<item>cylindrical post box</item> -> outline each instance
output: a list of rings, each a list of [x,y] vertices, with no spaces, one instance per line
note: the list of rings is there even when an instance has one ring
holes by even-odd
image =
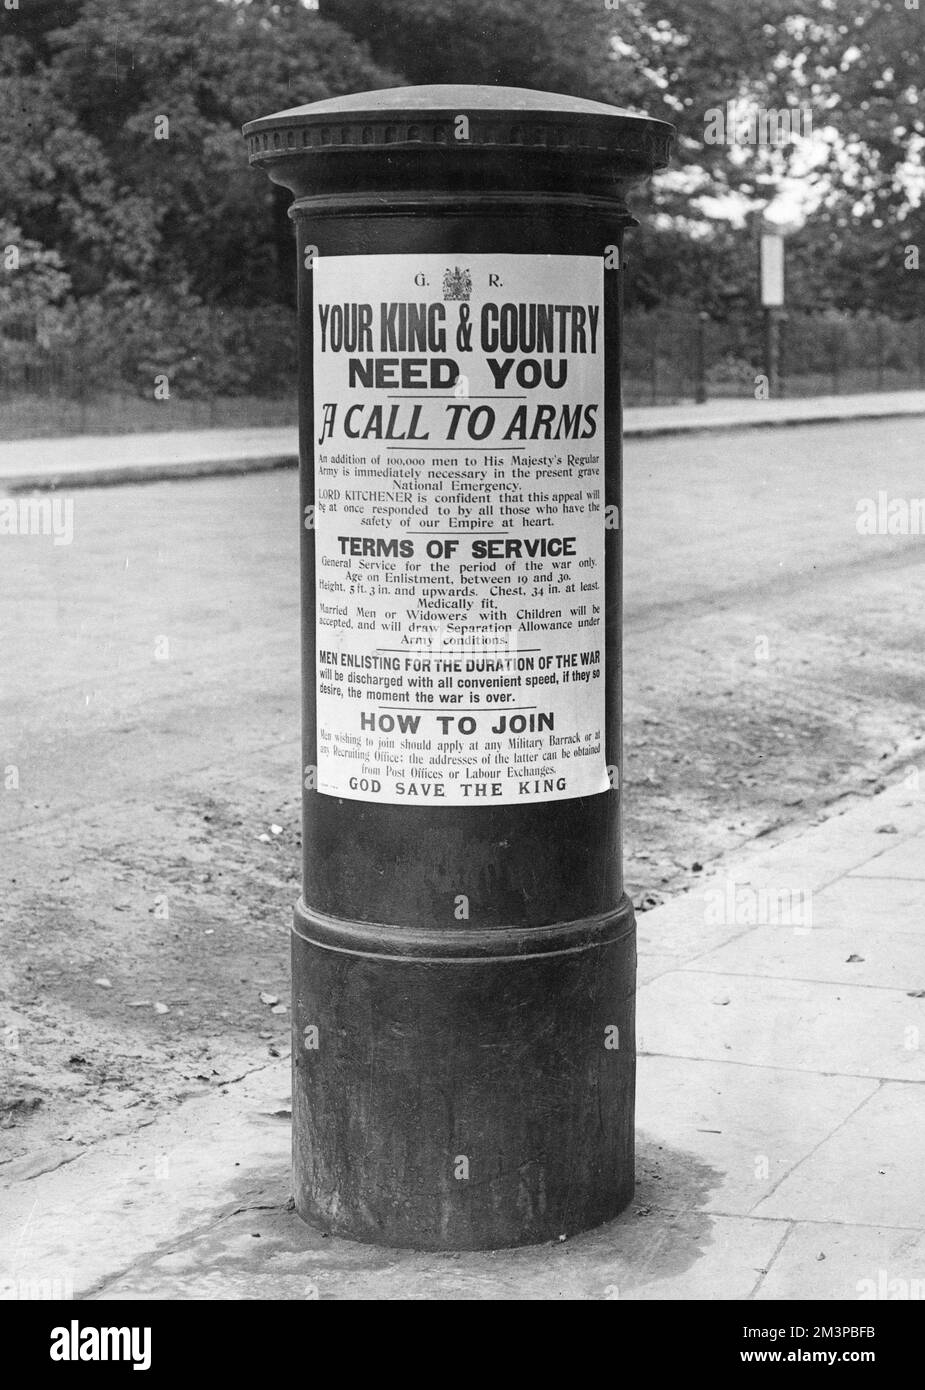
[[[621,701],[621,277],[626,188],[667,163],[671,126],[597,103],[519,89],[450,86],[386,90],[325,101],[256,120],[246,127],[251,161],[293,192],[299,275],[304,784],[303,887],[292,934],[294,1187],[298,1213],[336,1233],[409,1248],[479,1249],[537,1242],[582,1230],[616,1215],[633,1195],[635,941],[633,909],[623,890],[620,835]]]

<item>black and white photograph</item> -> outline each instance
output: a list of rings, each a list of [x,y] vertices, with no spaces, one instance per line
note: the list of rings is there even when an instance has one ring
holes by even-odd
[[[894,1369],[925,1287],[925,6],[899,0],[0,0],[0,1300],[27,1373],[191,1370],[184,1328],[197,1327],[228,1372],[249,1328],[273,1357],[292,1335],[274,1316],[297,1302],[611,1302],[610,1328],[664,1340],[666,1370],[786,1363]]]

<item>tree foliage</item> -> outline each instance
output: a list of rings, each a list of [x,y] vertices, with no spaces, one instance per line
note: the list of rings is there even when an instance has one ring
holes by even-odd
[[[885,308],[896,315],[922,313],[922,278],[908,271],[908,247],[925,243],[921,190],[925,120],[920,89],[925,10],[907,9],[904,0],[320,0],[316,10],[298,0],[32,0],[0,11],[0,207],[31,268],[0,300],[8,320],[44,294],[46,334],[63,326],[94,346],[95,361],[108,330],[121,336],[130,375],[168,358],[193,389],[206,389],[208,339],[225,354],[247,354],[249,340],[272,357],[267,345],[280,323],[273,306],[292,304],[292,236],[285,214],[288,195],[248,168],[240,127],[262,113],[347,92],[401,83],[494,83],[576,93],[672,120],[679,132],[673,173],[661,177],[635,204],[646,212],[630,246],[629,303],[683,303],[718,316],[755,303],[755,216],[744,228],[735,211],[758,210],[795,179],[813,196],[806,225],[792,237],[787,255],[791,301],[818,310]],[[807,107],[816,142],[810,160],[805,146],[731,149],[705,140],[706,113],[734,98],[769,108]],[[124,326],[137,321],[149,338],[144,341]],[[260,375],[253,347],[248,371]]]
[[[27,23],[4,52],[2,75],[7,96],[0,112],[0,140],[12,156],[0,165],[0,206],[41,242],[60,251],[79,296],[117,285],[131,291],[166,292],[181,285],[209,303],[260,303],[291,292],[291,265],[280,268],[292,238],[280,224],[272,186],[248,169],[240,126],[255,116],[341,92],[391,84],[398,78],[372,61],[363,46],[305,7],[198,0],[173,0],[163,7],[146,0],[85,0],[67,7],[46,2],[44,28],[39,28],[32,0],[19,11],[7,12],[8,19]]]
[[[453,83],[506,85],[566,92],[591,98],[610,99],[618,63],[610,49],[616,15],[599,0],[427,0],[320,0],[319,12],[369,44],[377,59],[402,72],[410,84]]]
[[[756,240],[753,233],[717,216],[715,200],[730,200],[742,211],[767,205],[794,179],[806,186],[813,212],[791,245],[790,280],[804,307],[887,307],[896,314],[922,312],[922,287],[903,271],[905,247],[925,241],[921,192],[915,193],[915,169],[921,170],[925,120],[921,87],[925,13],[896,0],[764,0],[760,6],[730,0],[620,0],[612,6],[593,0],[343,0],[320,0],[322,12],[368,43],[374,56],[403,70],[411,81],[491,82],[575,93],[646,112],[677,126],[674,173],[656,180],[643,228],[634,235],[630,299],[645,304],[675,297],[723,312],[723,304],[755,295]],[[707,113],[735,100],[764,109],[806,109],[817,134],[819,162],[814,165],[804,145],[730,148],[705,140]]]

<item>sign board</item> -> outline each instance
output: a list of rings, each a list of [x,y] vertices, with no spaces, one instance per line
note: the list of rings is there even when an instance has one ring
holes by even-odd
[[[762,233],[760,243],[760,260],[761,302],[763,307],[782,307],[784,303],[784,238],[780,233]]]

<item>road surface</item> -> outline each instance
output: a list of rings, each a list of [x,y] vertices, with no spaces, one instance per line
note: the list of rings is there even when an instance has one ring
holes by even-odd
[[[158,1107],[256,1068],[288,1047],[288,939],[290,906],[298,890],[298,508],[294,473],[274,473],[74,491],[71,538],[0,535],[2,634],[0,805],[4,829],[2,1059],[15,1078],[0,1112],[0,1160],[11,1159],[10,1173],[58,1165],[97,1135],[140,1126]],[[627,445],[625,510],[626,859],[633,896],[684,891],[706,864],[741,843],[826,814],[884,782],[925,777],[925,536],[859,534],[858,502],[925,496],[925,420],[915,419],[634,441]]]

